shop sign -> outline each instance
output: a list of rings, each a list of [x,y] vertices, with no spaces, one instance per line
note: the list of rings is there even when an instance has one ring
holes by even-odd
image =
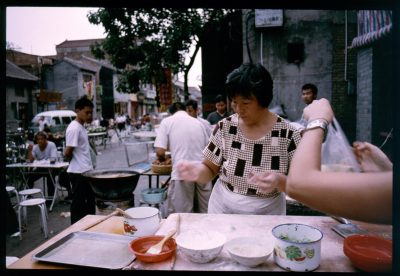
[[[149,105],[153,105],[157,104],[156,100],[152,99],[144,99],[143,103]]]
[[[282,26],[283,24],[283,10],[277,9],[255,9],[255,27],[258,28],[269,27],[273,27]]]
[[[40,91],[40,92],[37,97],[37,100],[40,102],[48,102],[46,103],[55,102],[61,102],[62,100],[62,93],[58,92]]]

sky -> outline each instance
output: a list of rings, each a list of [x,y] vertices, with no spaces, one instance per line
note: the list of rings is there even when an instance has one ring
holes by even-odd
[[[6,41],[13,44],[16,50],[26,53],[36,55],[56,55],[55,46],[66,40],[73,40],[103,38],[106,36],[103,26],[91,24],[86,17],[89,11],[94,11],[98,8],[48,7],[7,7],[6,12]],[[195,86],[199,85],[198,76],[201,75],[201,52],[199,52],[194,65],[190,71],[189,76],[189,86]]]

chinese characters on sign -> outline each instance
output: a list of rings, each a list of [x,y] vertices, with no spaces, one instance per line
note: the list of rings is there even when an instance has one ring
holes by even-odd
[[[262,9],[255,9],[255,26],[256,28],[269,27],[273,27],[282,26],[283,24],[283,10]]]

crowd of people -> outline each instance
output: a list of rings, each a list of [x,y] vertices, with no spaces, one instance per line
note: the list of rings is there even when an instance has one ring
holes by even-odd
[[[375,223],[392,224],[392,179],[393,165],[387,156],[377,147],[367,142],[353,142],[353,150],[363,172],[321,172],[321,148],[328,124],[332,122],[333,112],[329,102],[325,99],[317,100],[318,88],[309,82],[302,87],[302,98],[306,106],[302,116],[306,123],[304,128],[298,128],[286,123],[283,119],[267,110],[272,98],[272,79],[268,71],[261,64],[244,64],[227,75],[226,90],[235,113],[223,118],[219,118],[206,146],[203,150],[203,158],[201,162],[183,159],[175,160],[176,166],[182,185],[207,184],[218,175],[218,180],[212,191],[208,205],[208,213],[269,214],[286,214],[284,194],[312,208],[330,215],[340,216],[352,219]],[[212,115],[222,117],[224,112],[216,112]]]
[[[346,172],[321,172],[321,148],[325,132],[334,115],[328,99],[317,99],[318,88],[313,84],[303,85],[301,97],[306,105],[302,116],[306,123],[303,129],[295,127],[286,120],[267,109],[273,98],[273,82],[270,74],[262,64],[245,63],[228,74],[225,85],[225,91],[234,112],[228,113],[226,100],[221,94],[216,97],[216,111],[209,114],[206,120],[200,117],[196,101],[190,100],[185,103],[175,102],[168,109],[170,116],[161,121],[154,144],[156,155],[160,161],[164,161],[166,152],[171,151],[172,169],[167,201],[168,213],[185,212],[273,215],[286,215],[286,195],[316,210],[332,215],[370,222],[390,224],[392,220],[392,162],[378,147],[366,142],[354,142],[353,149],[361,168],[362,173]],[[84,124],[92,122],[93,104],[87,97],[81,97],[75,103],[76,118],[67,128],[64,155],[69,161],[68,174],[71,185],[71,223],[75,223],[86,215],[95,213],[95,197],[87,179],[82,174],[94,168],[90,153],[90,145]],[[36,134],[37,145],[29,148],[28,159],[32,160],[54,155],[55,147],[42,131]],[[120,114],[113,120],[108,120],[107,127],[117,127],[121,132],[127,124],[151,130],[151,118],[147,113],[136,126],[127,116]],[[99,125],[105,125],[105,120],[99,120]],[[55,191],[48,186],[49,195]]]
[[[92,126],[99,126],[104,127],[107,129],[117,129],[120,133],[125,130],[127,131],[142,130],[153,130],[153,126],[155,119],[151,117],[151,115],[147,113],[142,116],[140,116],[136,119],[131,118],[128,114],[116,113],[115,118],[105,118],[101,117],[94,120],[89,124]]]

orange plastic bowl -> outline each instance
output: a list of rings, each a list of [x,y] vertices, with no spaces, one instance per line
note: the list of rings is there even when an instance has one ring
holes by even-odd
[[[176,243],[174,238],[171,238],[164,244],[162,252],[159,254],[147,254],[145,253],[151,246],[156,244],[164,238],[164,236],[143,236],[145,237],[140,237],[131,241],[129,245],[130,250],[135,254],[136,258],[144,262],[152,263],[155,262],[159,262],[167,259],[171,257],[175,253],[176,249]]]
[[[344,239],[343,250],[345,255],[350,259],[354,266],[363,271],[368,272],[390,272],[392,269],[392,241],[381,238],[376,236],[362,235],[353,235]]]

